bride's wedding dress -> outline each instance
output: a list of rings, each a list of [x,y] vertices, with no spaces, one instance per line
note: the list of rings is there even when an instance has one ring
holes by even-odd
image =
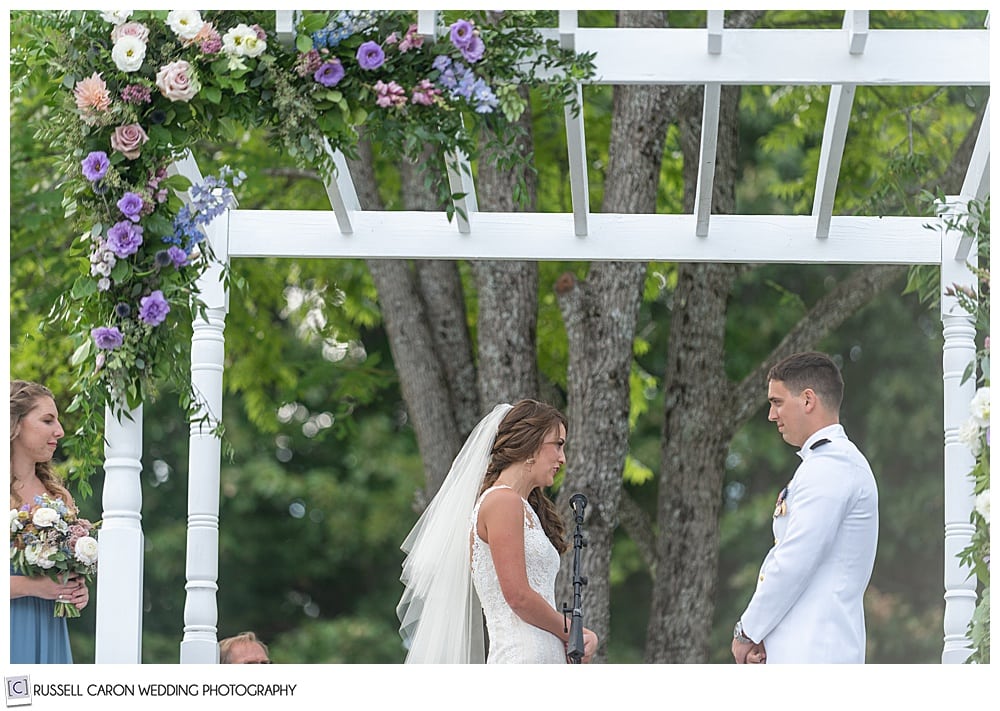
[[[471,518],[472,538],[472,557],[471,562],[473,583],[486,617],[489,636],[488,663],[566,663],[565,647],[562,641],[552,634],[521,619],[506,602],[499,584],[489,545],[478,536],[477,527],[479,508],[484,498],[498,488],[511,488],[504,486],[495,486],[486,490],[477,502]],[[529,585],[555,608],[554,593],[556,577],[560,566],[560,556],[547,537],[536,514],[527,501],[522,499],[524,510],[525,560]]]

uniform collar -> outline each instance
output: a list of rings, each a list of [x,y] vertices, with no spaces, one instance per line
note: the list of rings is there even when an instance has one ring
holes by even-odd
[[[822,428],[813,433],[804,443],[802,447],[797,453],[800,458],[804,461],[816,451],[810,448],[822,439],[832,440],[847,437],[841,424],[833,424]]]

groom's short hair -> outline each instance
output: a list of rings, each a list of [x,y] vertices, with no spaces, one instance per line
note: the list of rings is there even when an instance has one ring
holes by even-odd
[[[844,383],[840,370],[832,359],[824,353],[816,352],[805,352],[790,355],[772,367],[768,374],[768,381],[780,381],[793,393],[797,394],[810,387],[819,397],[828,410],[838,412],[843,399]]]

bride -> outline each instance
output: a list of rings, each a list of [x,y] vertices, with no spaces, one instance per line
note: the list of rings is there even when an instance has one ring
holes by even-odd
[[[555,407],[525,398],[514,405],[500,404],[477,425],[454,461],[444,484],[400,547],[406,552],[401,579],[406,587],[397,609],[401,634],[408,648],[406,663],[475,663],[484,661],[485,642],[482,621],[484,613],[489,635],[488,663],[566,663],[567,624],[555,605],[554,590],[561,555],[568,547],[562,520],[544,493],[565,461],[566,419]],[[584,630],[584,662],[591,661],[599,639],[589,628]]]

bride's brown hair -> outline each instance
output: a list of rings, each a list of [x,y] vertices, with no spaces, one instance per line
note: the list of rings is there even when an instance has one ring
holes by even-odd
[[[10,439],[12,444],[19,433],[21,420],[36,407],[38,400],[44,397],[55,399],[51,391],[43,385],[21,380],[12,380],[10,384]],[[69,504],[69,493],[52,467],[50,462],[35,462],[35,473],[41,483],[49,493]],[[12,473],[10,487],[11,507],[19,507],[25,503],[13,488],[15,480]]]
[[[489,464],[480,490],[480,494],[494,484],[502,471],[509,465],[532,457],[540,448],[547,434],[561,423],[568,430],[567,418],[557,409],[545,403],[529,399],[523,399],[514,404],[499,424]],[[528,502],[535,511],[546,535],[561,555],[568,549],[564,524],[553,503],[543,492],[541,488],[535,488],[528,496]]]

